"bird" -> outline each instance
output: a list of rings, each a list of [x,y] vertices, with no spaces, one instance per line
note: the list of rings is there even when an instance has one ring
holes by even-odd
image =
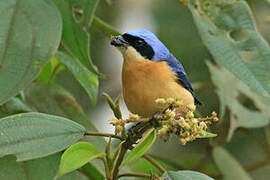
[[[143,29],[133,30],[117,36],[112,36],[110,44],[116,47],[121,53],[124,59],[122,69],[122,83],[123,97],[126,105],[130,112],[138,115],[142,117],[151,117],[156,113],[161,111],[165,108],[155,102],[156,99],[161,98],[165,99],[170,98],[180,99],[182,101],[182,105],[176,110],[180,114],[187,111],[187,105],[201,105],[201,103],[195,96],[195,94],[191,84],[182,64],[157,37],[153,32]]]

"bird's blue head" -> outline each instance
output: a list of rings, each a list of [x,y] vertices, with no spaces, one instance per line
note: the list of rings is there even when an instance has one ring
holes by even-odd
[[[122,36],[116,36],[112,38],[111,44],[115,46],[131,46],[137,50],[142,56],[150,60],[156,61],[165,60],[169,58],[170,57],[170,53],[166,46],[159,40],[155,34],[150,31],[146,30],[135,30],[124,33]]]

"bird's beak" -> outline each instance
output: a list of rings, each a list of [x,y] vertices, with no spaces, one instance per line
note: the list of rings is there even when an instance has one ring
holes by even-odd
[[[128,44],[128,42],[126,42],[122,36],[112,36],[111,39],[111,45],[118,47],[125,46],[129,45]]]

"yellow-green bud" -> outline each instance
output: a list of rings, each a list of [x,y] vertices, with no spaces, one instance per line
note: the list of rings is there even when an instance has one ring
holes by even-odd
[[[199,135],[203,137],[204,135],[205,137],[206,132],[202,130],[199,132]]]
[[[179,140],[180,144],[184,145],[188,142],[183,138],[180,138]]]
[[[173,98],[169,98],[166,100],[168,104],[173,104],[175,101],[175,99]]]
[[[205,122],[200,122],[199,125],[200,128],[204,130],[208,128]]]
[[[168,116],[168,118],[174,118],[176,114],[175,113],[175,112],[169,109],[168,108],[165,112],[166,116]]]
[[[187,129],[187,130],[191,128],[191,126],[187,123],[186,122],[183,124],[183,128]]]
[[[217,116],[217,113],[216,112],[212,112],[212,116],[215,117]]]
[[[181,124],[185,123],[185,119],[182,117],[180,117],[179,121]]]
[[[194,115],[192,111],[189,111],[186,116],[188,116],[186,117],[191,119],[194,118]]]
[[[169,129],[170,128],[166,125],[164,125],[158,132],[158,134],[162,135],[167,134],[167,133]]]
[[[196,125],[198,123],[198,119],[193,119],[191,120],[192,124]]]
[[[118,133],[122,132],[123,128],[123,126],[119,125],[118,124],[115,128],[115,134],[120,134]]]
[[[134,120],[138,120],[140,118],[138,114],[136,114],[130,113],[129,118],[129,119]]]
[[[175,105],[176,106],[178,106],[183,105],[183,101],[181,100],[176,100]]]
[[[189,136],[185,138],[186,142],[192,141],[192,136]]]
[[[109,121],[110,124],[115,125],[119,124],[119,120],[117,119],[113,119]]]
[[[193,112],[196,110],[196,106],[194,104],[190,104],[186,106],[188,107],[188,109]]]
[[[159,98],[155,100],[155,103],[160,104],[165,104],[166,102],[167,101],[163,98]]]

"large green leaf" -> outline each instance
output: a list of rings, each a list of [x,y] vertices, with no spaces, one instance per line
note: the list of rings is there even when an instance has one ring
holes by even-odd
[[[81,85],[83,86],[91,100],[92,100],[92,103],[95,104],[97,100],[98,90],[98,79],[97,74],[94,73],[90,71],[84,66],[76,58],[72,58],[72,57],[62,52],[58,52],[56,55],[56,56],[63,64],[67,66],[67,67],[72,73]]]
[[[80,106],[72,95],[60,86],[53,84],[33,83],[33,85],[29,87],[25,93],[26,101],[30,106],[35,108],[36,110],[40,112],[64,117],[74,121],[84,126],[87,131],[98,131],[95,127],[91,122],[86,116],[81,106]],[[104,150],[106,143],[104,137],[87,137],[91,143],[97,147],[100,151]]]
[[[0,38],[1,36],[0,45],[0,104],[2,104],[15,95],[21,90],[29,85],[38,75],[42,68],[49,60],[56,51],[60,41],[62,24],[61,23],[61,16],[53,3],[49,0],[1,0],[0,3]]]
[[[62,15],[63,21],[63,30],[62,41],[65,48],[75,57],[80,60],[82,64],[94,72],[97,70],[92,63],[89,52],[89,46],[90,40],[89,42],[90,37],[88,31],[88,30],[92,23],[93,15],[98,4],[99,0],[67,0],[69,1],[63,0],[54,0],[55,3],[60,11]]]
[[[152,146],[156,139],[156,131],[155,129],[151,129],[143,138],[135,148],[131,150],[131,151],[127,156],[123,162],[123,164],[126,164],[139,158],[144,154],[146,153],[148,149]]]
[[[216,163],[219,169],[225,178],[225,180],[231,180],[235,179],[240,180],[251,180],[250,176],[248,174],[241,166],[226,150],[221,147],[215,147],[213,151],[213,156]]]
[[[96,147],[89,143],[85,142],[81,142],[77,143],[68,148],[64,153],[61,158],[60,165],[57,177],[63,176],[62,175],[75,170],[81,167],[92,160],[96,158],[104,156],[104,153],[100,153],[96,148]]]
[[[95,132],[97,130],[91,122],[86,116],[81,107],[72,95],[60,86],[53,84],[33,83],[33,85],[29,87],[25,93],[26,102],[31,106],[35,108],[37,111],[49,114],[57,115],[58,116],[62,116],[74,121],[84,126],[87,131],[91,131]],[[104,151],[106,143],[104,137],[92,137],[88,136],[83,138],[86,139],[90,142],[101,151]],[[103,176],[98,170],[93,168],[92,169],[86,168],[85,173],[89,174],[95,172],[95,177],[101,177]],[[103,164],[95,161],[94,166],[100,170],[103,170]],[[93,177],[90,174],[89,176]]]
[[[245,84],[239,80],[230,72],[223,68],[219,68],[209,63],[208,62],[208,66],[210,70],[212,79],[217,88],[217,93],[220,99],[221,112],[223,115],[226,107],[230,110],[231,115],[230,120],[230,127],[229,131],[228,140],[230,140],[232,136],[234,131],[239,127],[256,128],[264,126],[268,124],[270,119],[270,113],[269,108],[270,104],[270,100],[262,96],[255,93]],[[244,95],[252,100],[257,107],[258,111],[253,110],[246,107],[238,101],[240,95]]]
[[[61,151],[74,143],[83,137],[85,130],[82,126],[76,123],[65,118],[39,113],[31,112],[33,113],[25,113],[9,116],[5,118],[0,119],[0,156],[15,154],[19,162],[20,161],[32,159],[47,156],[54,153]]]
[[[243,0],[191,0],[187,2],[190,10],[201,37],[203,41],[216,61],[217,61],[223,66],[230,71],[239,79],[249,86],[249,87],[263,95],[269,97],[270,93],[270,75],[269,71],[270,63],[270,47],[257,30],[255,22],[251,11],[247,3]]]
[[[1,158],[0,159],[0,179],[3,180],[53,180],[56,174],[58,169],[58,165],[60,161],[61,153],[56,153],[58,154],[51,155],[47,157],[23,162],[16,162],[16,158],[12,156],[8,156]],[[59,178],[59,180],[87,180],[87,178],[79,173],[77,172],[73,172]]]
[[[170,171],[166,172],[162,175],[162,179],[165,180],[214,180],[214,179],[204,174],[198,172],[186,170],[181,170],[183,171]]]

